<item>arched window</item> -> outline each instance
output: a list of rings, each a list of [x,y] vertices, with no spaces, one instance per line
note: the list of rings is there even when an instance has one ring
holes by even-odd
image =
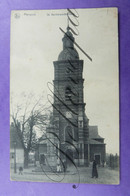
[[[72,94],[71,88],[70,87],[66,87],[65,92],[65,100],[67,101],[71,100]]]

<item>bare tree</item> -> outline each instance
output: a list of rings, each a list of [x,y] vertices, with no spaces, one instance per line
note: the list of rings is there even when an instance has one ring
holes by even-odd
[[[18,136],[21,142],[22,146],[24,150],[24,167],[27,168],[28,166],[29,152],[32,150],[34,150],[38,140],[38,136],[37,138],[36,136],[39,131],[45,131],[45,129],[48,123],[49,115],[49,107],[47,107],[47,103],[43,105],[43,101],[42,96],[37,100],[31,98],[35,98],[31,95],[27,96],[24,93],[23,99],[22,98],[23,102],[24,103],[20,104],[13,105],[12,100],[14,99],[11,100],[11,104],[12,108],[11,115],[14,125],[15,129],[17,130]]]

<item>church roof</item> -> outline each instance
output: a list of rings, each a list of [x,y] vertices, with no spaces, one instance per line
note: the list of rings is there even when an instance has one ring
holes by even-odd
[[[79,58],[78,52],[77,52],[75,48],[74,49],[68,48],[66,49],[65,49],[59,54],[58,59],[59,61],[64,60],[78,60]]]
[[[99,135],[98,134],[98,126],[89,126],[89,138],[98,139],[104,139]]]
[[[89,144],[104,144],[104,143],[91,139],[89,140]]]
[[[79,56],[78,53],[74,47],[74,40],[75,40],[72,33],[70,31],[69,27],[67,27],[67,31],[64,35],[63,40],[62,38],[63,44],[63,49],[59,55],[58,58],[59,61],[66,60],[79,60]]]

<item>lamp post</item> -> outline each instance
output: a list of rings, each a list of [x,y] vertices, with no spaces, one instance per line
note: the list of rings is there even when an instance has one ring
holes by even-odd
[[[17,173],[16,162],[16,142],[14,142],[14,173]]]

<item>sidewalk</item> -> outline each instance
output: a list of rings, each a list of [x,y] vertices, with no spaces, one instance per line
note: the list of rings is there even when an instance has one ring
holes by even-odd
[[[23,174],[24,175],[20,175],[17,173],[15,174],[11,169],[11,179],[14,181],[25,181],[44,182],[49,182],[68,183],[81,183],[100,184],[118,184],[119,182],[119,172],[114,170],[111,170],[107,168],[98,168],[98,172],[99,178],[95,179],[96,178],[91,178],[92,169],[89,167],[85,167],[87,168],[78,168],[78,171],[69,172],[69,171],[64,174],[65,173],[55,173],[45,172],[47,173],[41,172],[32,172],[33,168],[24,169]]]
[[[23,170],[23,176],[24,174],[27,175],[25,174],[34,175],[47,175],[45,173],[53,175],[56,175],[57,173],[56,171],[52,172],[48,171],[45,171],[41,169],[41,171],[35,171],[35,168],[33,167],[29,167],[31,168],[27,168]],[[73,175],[77,173],[78,172],[74,172],[73,170],[69,170],[71,171],[66,171],[66,175]],[[14,175],[19,175],[19,171],[17,168],[17,173],[15,174],[13,169],[11,169],[11,173],[14,177]],[[60,173],[57,174],[59,175],[63,175],[64,172],[62,172]]]

